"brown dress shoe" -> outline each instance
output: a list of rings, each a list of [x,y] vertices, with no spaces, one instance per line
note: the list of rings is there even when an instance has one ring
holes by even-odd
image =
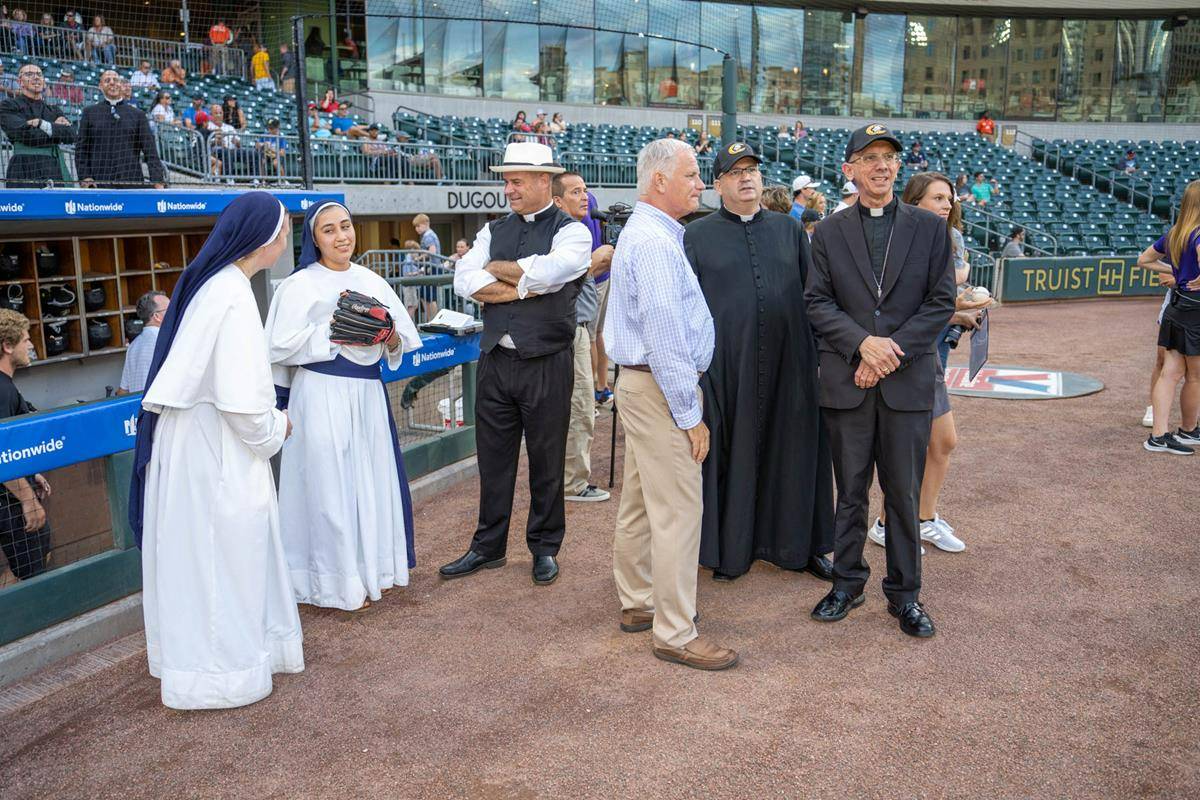
[[[739,654],[732,649],[721,647],[702,637],[697,637],[689,642],[682,648],[667,647],[655,644],[653,650],[655,656],[661,660],[673,662],[697,669],[714,671],[728,669],[739,663]]]
[[[652,627],[654,618],[654,612],[650,611],[634,610],[622,610],[620,628],[623,632],[632,633],[640,632],[648,630]]]

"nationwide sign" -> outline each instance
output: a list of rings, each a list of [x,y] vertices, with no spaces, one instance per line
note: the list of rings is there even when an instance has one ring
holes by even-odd
[[[1002,399],[1040,400],[1073,397],[1094,393],[1104,388],[1103,383],[1091,377],[1075,373],[1019,367],[993,366],[988,365],[981,369],[974,380],[970,380],[969,369],[965,366],[949,366],[946,371],[946,380],[948,391],[956,395]]]
[[[0,482],[122,452],[134,446],[142,396],[138,394],[36,414],[12,417],[0,422]],[[383,381],[390,382],[478,360],[479,355],[479,334],[457,337],[442,334],[422,335],[423,347],[406,355],[398,370],[383,369]]]
[[[59,219],[216,216],[243,192],[233,191],[198,191],[142,190],[111,191],[66,189],[6,190],[0,203],[0,220],[38,220]],[[326,200],[344,201],[344,194],[331,192],[285,191],[271,191],[291,213],[302,213],[315,203]]]
[[[1004,302],[1131,296],[1160,295],[1165,291],[1159,282],[1158,273],[1138,266],[1136,256],[1082,256],[1076,257],[1016,258],[1004,260],[1001,297]]]

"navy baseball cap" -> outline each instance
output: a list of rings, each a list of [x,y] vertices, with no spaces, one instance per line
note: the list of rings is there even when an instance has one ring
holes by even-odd
[[[900,141],[885,125],[873,123],[862,127],[852,132],[846,146],[844,162],[850,162],[853,155],[877,141],[885,141],[891,143],[897,152],[903,149]]]
[[[743,142],[734,142],[720,148],[717,152],[714,159],[713,176],[714,181],[730,169],[738,161],[744,158],[751,158],[761,165],[762,160],[749,145]]]

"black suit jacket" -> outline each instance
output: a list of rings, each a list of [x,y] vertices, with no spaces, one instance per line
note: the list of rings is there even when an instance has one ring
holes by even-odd
[[[953,314],[956,292],[951,256],[951,244],[946,222],[931,212],[901,202],[897,208],[881,293],[875,281],[858,209],[854,206],[837,213],[817,225],[812,241],[812,265],[805,293],[809,319],[819,338],[821,406],[836,409],[853,409],[862,403],[866,391],[855,386],[854,375],[860,360],[857,348],[868,335],[891,337],[905,353],[900,368],[880,381],[879,388],[887,407],[900,411],[923,411],[932,409],[936,374],[936,338]]]
[[[145,112],[123,101],[115,106],[119,119],[113,117],[110,105],[105,99],[83,109],[75,151],[75,161],[79,180],[91,179],[100,184],[146,184],[141,165],[143,157],[149,167],[150,183],[165,183],[165,171],[157,153],[155,139],[150,130]]]

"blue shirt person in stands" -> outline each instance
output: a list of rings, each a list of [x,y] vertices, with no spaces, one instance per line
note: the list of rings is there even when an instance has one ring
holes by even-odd
[[[815,193],[816,187],[820,186],[820,181],[815,180],[807,174],[800,174],[792,182],[793,206],[789,214],[794,218],[801,221],[808,202]]]
[[[922,144],[918,139],[913,144],[908,154],[905,158],[905,163],[908,168],[916,172],[920,172],[928,170],[929,166],[928,158],[924,152]]]
[[[367,126],[356,123],[349,113],[348,104],[340,103],[331,122],[331,127],[334,134],[344,135],[353,138],[362,138],[367,136]]]

